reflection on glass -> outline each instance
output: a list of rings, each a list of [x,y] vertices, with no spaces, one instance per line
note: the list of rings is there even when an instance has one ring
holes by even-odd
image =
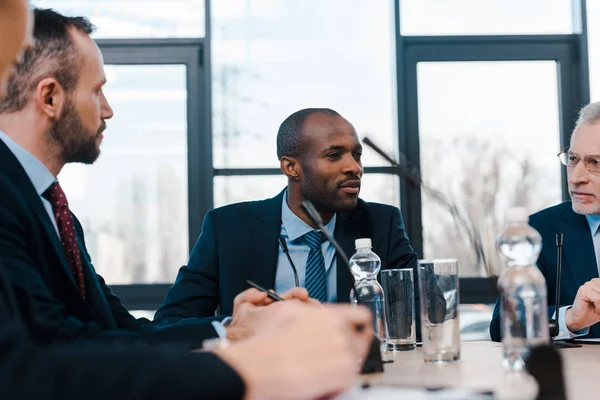
[[[400,13],[401,31],[403,35],[492,35],[515,34],[555,34],[562,33],[569,34],[573,32],[571,0],[451,0],[395,0],[400,2],[401,9]]]
[[[287,187],[287,178],[283,175],[277,175],[273,176],[216,176],[214,179],[214,204],[215,208],[225,205],[244,201],[261,200],[274,197]],[[398,177],[394,175],[378,174],[367,174],[363,176],[360,196],[364,201],[376,202],[399,206]]]
[[[68,164],[60,174],[59,179],[69,199],[70,206],[84,227],[86,242],[96,270],[111,284],[172,282],[180,266],[185,263],[188,253],[187,133],[186,112],[186,67],[180,65],[106,66],[107,82],[105,94],[114,111],[114,119],[108,120],[99,158],[93,165]]]
[[[495,246],[495,238],[502,226],[505,209],[515,205],[525,206],[532,213],[561,201],[561,166],[555,156],[559,149],[559,125],[556,64],[552,61],[522,62],[435,62],[418,64],[418,101],[421,169],[424,181],[445,195],[446,204],[422,192],[422,208],[424,251],[424,258],[459,258],[462,275],[478,276],[498,273],[503,266]],[[457,206],[458,213],[453,217],[450,211],[452,205]]]
[[[204,11],[204,0],[59,0],[29,0],[32,6],[44,8],[52,8],[61,13],[71,16],[87,16],[98,29],[93,36],[99,38],[178,38],[201,37],[205,36]]]
[[[211,2],[213,43],[212,47],[213,135],[214,168],[256,167],[279,167],[276,152],[276,135],[280,124],[291,113],[307,107],[327,107],[336,110],[353,124],[361,136],[367,134],[387,149],[395,149],[396,125],[393,8],[392,2],[364,0],[220,0]],[[382,165],[381,159],[368,148],[363,155],[365,165]]]

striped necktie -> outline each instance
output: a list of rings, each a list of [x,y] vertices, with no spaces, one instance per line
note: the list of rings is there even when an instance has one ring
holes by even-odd
[[[310,297],[322,302],[327,301],[327,276],[324,259],[321,247],[322,243],[326,240],[324,234],[319,230],[314,230],[304,235],[304,238],[310,249],[306,265],[306,272],[305,285]]]

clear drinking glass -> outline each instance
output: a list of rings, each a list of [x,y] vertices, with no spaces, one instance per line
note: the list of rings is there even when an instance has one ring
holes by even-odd
[[[419,260],[418,265],[420,300],[421,331],[424,357],[425,361],[438,362],[454,361],[460,359],[459,300],[458,260],[454,259],[444,259],[442,260]]]
[[[386,319],[388,331],[387,349],[392,351],[413,350],[416,346],[415,322],[414,281],[412,268],[405,269],[394,269],[384,270],[380,272],[381,281],[385,297],[385,305]]]

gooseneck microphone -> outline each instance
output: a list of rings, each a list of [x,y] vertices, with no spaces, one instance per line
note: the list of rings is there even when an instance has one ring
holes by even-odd
[[[289,250],[285,238],[281,237],[278,240],[280,246],[282,250],[286,256],[289,263],[292,269],[294,274],[294,278],[296,287],[300,287],[299,282],[297,270],[293,261],[289,253]]]
[[[350,267],[349,260],[346,254],[340,245],[330,233],[324,228],[324,224],[320,214],[309,200],[304,200],[302,203],[302,207],[312,221],[322,232],[328,241],[332,243],[337,253],[345,265],[350,276],[356,299],[358,304],[362,304],[356,286],[356,281]],[[383,362],[381,356],[379,339],[374,335],[370,346],[368,355],[362,367],[361,373],[368,373],[383,372]]]
[[[560,334],[559,323],[559,318],[560,300],[562,267],[563,249],[563,233],[557,233],[556,237],[557,257],[556,292],[555,290],[555,319],[549,319],[549,332],[551,339],[553,339]],[[581,347],[581,345],[573,343],[568,343],[561,341],[554,341],[553,343],[555,347],[562,348],[572,348]]]
[[[555,314],[556,318],[549,320],[549,330],[550,336],[553,340],[559,333],[559,315],[560,303],[561,281],[562,258],[563,244],[563,233],[557,233],[556,236],[557,258],[556,290],[555,295]]]

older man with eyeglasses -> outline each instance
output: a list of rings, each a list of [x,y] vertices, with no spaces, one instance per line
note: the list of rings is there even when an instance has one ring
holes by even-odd
[[[530,224],[542,235],[543,245],[537,264],[544,275],[547,283],[549,317],[556,317],[555,302],[557,282],[557,255],[556,234],[562,232],[564,239],[560,288],[559,333],[554,339],[568,339],[581,336],[600,338],[600,280],[599,276],[600,256],[600,156],[600,102],[588,104],[582,109],[571,138],[571,145],[558,154],[559,161],[566,167],[569,193],[571,200],[543,210],[530,216]],[[499,304],[497,300],[490,328],[491,339],[497,341],[501,341]]]

